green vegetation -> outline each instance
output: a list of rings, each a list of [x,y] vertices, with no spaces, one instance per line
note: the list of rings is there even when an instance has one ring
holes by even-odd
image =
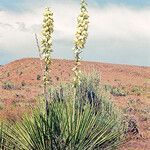
[[[0,150],[2,148],[3,140],[3,129],[1,124],[0,126]]]
[[[140,95],[144,93],[144,88],[140,86],[134,86],[129,90],[123,90],[125,89],[121,86],[116,87],[114,86],[108,85],[104,85],[104,89],[106,92],[110,92],[113,96],[125,96],[129,94],[131,94],[132,96],[132,94],[140,96]]]
[[[110,85],[105,85],[104,88],[106,92],[110,92],[113,96],[126,96],[127,94],[127,92],[121,87],[114,87]]]
[[[115,88],[112,89],[110,93],[114,96],[126,96],[127,95],[125,91],[123,89],[115,87]]]
[[[122,142],[125,129],[125,127],[120,111],[110,102],[104,97],[100,93],[99,88],[100,90],[98,79],[95,75],[91,76],[82,76],[81,80],[81,84],[78,88],[78,95],[76,95],[76,99],[74,96],[74,87],[72,87],[70,83],[53,88],[52,97],[53,101],[48,105],[48,110],[49,112],[47,116],[45,109],[44,110],[45,105],[36,110],[34,114],[30,116],[23,117],[23,120],[14,124],[11,128],[8,124],[8,129],[6,132],[7,142],[12,144],[17,150],[22,149],[26,150],[31,149],[44,150],[49,149],[62,150],[87,149],[85,150],[98,149],[114,149]],[[74,100],[74,97],[76,102],[75,108],[72,104]]]
[[[6,140],[4,129],[4,126],[1,122],[0,127],[0,150],[4,150],[8,148],[7,145],[10,145],[8,143],[6,144],[7,141]]]
[[[9,80],[7,81],[5,81],[2,86],[3,89],[8,90],[21,90],[21,86],[22,87],[26,85],[24,81],[22,81],[20,85],[15,85],[14,82],[13,82]]]
[[[140,95],[144,92],[144,89],[142,87],[138,86],[134,86],[133,88],[132,86],[131,92],[139,96]]]
[[[11,90],[15,89],[15,85],[10,81],[7,81],[3,83],[2,88],[7,90]]]

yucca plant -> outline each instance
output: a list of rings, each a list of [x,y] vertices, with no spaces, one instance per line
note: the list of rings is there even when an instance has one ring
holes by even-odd
[[[10,145],[12,144],[8,142],[6,138],[5,131],[6,129],[3,123],[1,123],[0,126],[0,150],[7,150],[11,149],[9,150],[13,149],[13,145]]]
[[[0,149],[3,150],[6,148],[6,138],[5,140],[6,136],[5,138],[4,128],[4,124],[2,122],[0,125]]]
[[[85,88],[78,88],[79,93],[77,102],[74,108],[71,101],[74,99],[74,87],[71,86],[71,84],[59,87],[53,90],[53,96],[52,96],[55,100],[48,105],[49,113],[47,117],[45,109],[40,108],[34,113],[32,117],[26,116],[21,123],[16,123],[11,129],[10,126],[6,134],[10,143],[15,144],[16,149],[32,150],[36,149],[37,150],[83,150],[100,149],[104,150],[107,149],[111,150],[118,146],[122,140],[125,129],[121,113],[106,97],[101,96],[98,94],[99,84],[97,83],[98,79],[95,76],[86,78],[86,77],[81,78],[81,85]],[[93,102],[89,101],[88,92],[90,89],[96,94],[95,99],[93,96]],[[94,105],[94,101],[98,101],[99,107]],[[78,103],[84,100],[84,105]],[[97,111],[94,109],[97,108]]]
[[[41,47],[39,47],[41,59],[44,64],[44,72],[43,76],[44,86],[44,91],[46,103],[46,108],[42,105],[31,115],[24,116],[20,122],[17,122],[11,126],[7,124],[7,130],[4,131],[6,142],[6,146],[12,145],[10,149],[21,150],[95,150],[93,149],[102,150],[110,150],[116,148],[121,142],[123,138],[125,127],[122,117],[121,112],[105,97],[101,93],[99,79],[97,76],[84,76],[81,72],[79,67],[80,65],[80,54],[85,45],[88,34],[87,32],[88,28],[89,18],[85,0],[81,0],[81,12],[78,18],[78,25],[76,35],[74,51],[75,53],[75,67],[73,68],[74,74],[74,83],[69,83],[64,86],[62,85],[57,88],[52,88],[50,92],[51,97],[49,97],[48,88],[51,79],[49,75],[50,68],[51,62],[52,42],[51,35],[53,32],[53,14],[49,8],[46,9],[44,15],[42,36]],[[51,100],[51,104],[47,102]]]
[[[3,140],[3,128],[1,123],[0,125],[0,150],[2,148]]]
[[[49,106],[50,112],[48,118],[45,117],[45,114],[39,114],[33,115],[33,117],[29,119],[29,118],[24,119],[23,122],[16,124],[12,130],[11,128],[11,135],[7,134],[13,144],[15,144],[16,149],[37,150],[53,150],[51,149],[60,150],[76,150],[107,149],[113,149],[118,146],[121,140],[123,133],[124,129],[121,121],[117,114],[111,110],[112,106],[104,103],[103,108],[105,107],[101,114],[99,111],[97,114],[94,113],[92,108],[88,103],[84,105],[83,110],[85,111],[80,111],[79,107],[76,105],[75,117],[74,121],[72,120],[73,110],[71,103],[67,102],[68,103],[62,102],[52,102]],[[111,115],[107,113],[111,111]]]

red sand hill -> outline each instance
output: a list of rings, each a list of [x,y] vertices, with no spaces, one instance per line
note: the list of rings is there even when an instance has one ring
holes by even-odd
[[[150,150],[150,67],[144,67],[124,65],[117,65],[104,63],[94,62],[82,62],[82,70],[89,72],[96,71],[100,74],[101,82],[102,84],[124,90],[127,94],[123,96],[117,96],[114,94],[111,95],[113,102],[119,106],[126,114],[135,119],[139,130],[139,134],[135,136],[127,143],[120,149],[123,150]],[[25,110],[27,111],[28,106],[34,104],[36,98],[42,91],[42,80],[41,78],[42,74],[40,60],[33,58],[29,58],[15,61],[0,67],[0,118],[15,119],[19,116],[23,114]],[[73,61],[63,60],[53,60],[53,64],[51,73],[53,80],[53,84],[57,84],[59,82],[67,81],[71,80],[72,76]]]

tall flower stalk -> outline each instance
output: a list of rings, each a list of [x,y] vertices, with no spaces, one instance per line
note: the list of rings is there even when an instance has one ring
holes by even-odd
[[[80,54],[82,53],[82,49],[86,46],[85,45],[88,35],[88,31],[89,17],[87,8],[87,4],[85,0],[81,0],[81,4],[80,13],[77,19],[77,28],[75,36],[74,46],[73,51],[74,49],[75,61],[75,65],[73,69],[74,75],[74,86],[76,89],[76,86],[80,84],[80,77],[81,73],[80,66],[81,63],[80,62],[81,59]]]
[[[75,58],[75,65],[73,69],[72,69],[74,73],[74,84],[73,82],[74,88],[74,92],[73,109],[73,123],[75,119],[75,108],[76,102],[77,88],[80,84],[81,80],[81,72],[80,67],[81,63],[80,62],[81,58],[80,54],[82,53],[82,49],[86,46],[85,45],[88,35],[88,31],[89,17],[87,8],[87,4],[85,0],[81,0],[80,6],[81,4],[80,13],[77,19],[77,28],[75,36],[74,45],[74,49],[73,47]]]
[[[40,51],[40,55],[42,62],[43,66],[42,70],[43,68],[43,81],[44,87],[43,87],[45,99],[46,101],[46,108],[48,114],[48,102],[49,96],[48,91],[48,87],[51,83],[50,70],[51,72],[50,66],[52,62],[51,54],[53,50],[52,49],[52,34],[54,30],[54,26],[53,13],[50,9],[51,8],[46,8],[44,12],[44,15],[42,27],[42,37]]]

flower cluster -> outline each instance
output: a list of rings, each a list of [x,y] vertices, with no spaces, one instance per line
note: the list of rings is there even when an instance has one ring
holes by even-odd
[[[81,0],[81,10],[80,14],[77,19],[78,23],[77,28],[75,40],[74,45],[75,43],[75,46],[73,50],[74,50],[75,58],[75,67],[73,68],[74,76],[75,74],[74,81],[74,86],[78,85],[79,83],[80,85],[80,78],[81,72],[79,68],[80,64],[80,53],[82,52],[81,49],[83,49],[85,45],[87,37],[88,37],[88,29],[89,19],[88,12],[86,6],[87,8],[87,2],[86,4],[85,0]]]
[[[46,85],[49,81],[50,80],[49,77],[49,68],[52,61],[51,57],[52,47],[52,36],[54,25],[53,14],[49,8],[46,8],[44,12],[44,16],[42,28],[42,34],[41,47],[40,51],[41,49],[41,58],[44,62],[45,68],[43,80],[44,80],[44,85]]]
[[[83,49],[85,45],[87,37],[88,37],[88,31],[89,17],[88,12],[86,6],[87,8],[87,2],[86,4],[85,0],[81,0],[81,10],[80,15],[79,15],[77,20],[78,22],[77,30],[76,34],[75,43],[75,48],[78,49]]]
[[[45,64],[49,65],[51,64],[51,60],[52,44],[52,38],[51,34],[53,33],[54,23],[53,25],[54,21],[53,18],[53,14],[48,7],[47,9],[46,7],[44,14],[44,16],[42,28],[42,36],[41,47],[41,51],[42,59],[44,60]]]

